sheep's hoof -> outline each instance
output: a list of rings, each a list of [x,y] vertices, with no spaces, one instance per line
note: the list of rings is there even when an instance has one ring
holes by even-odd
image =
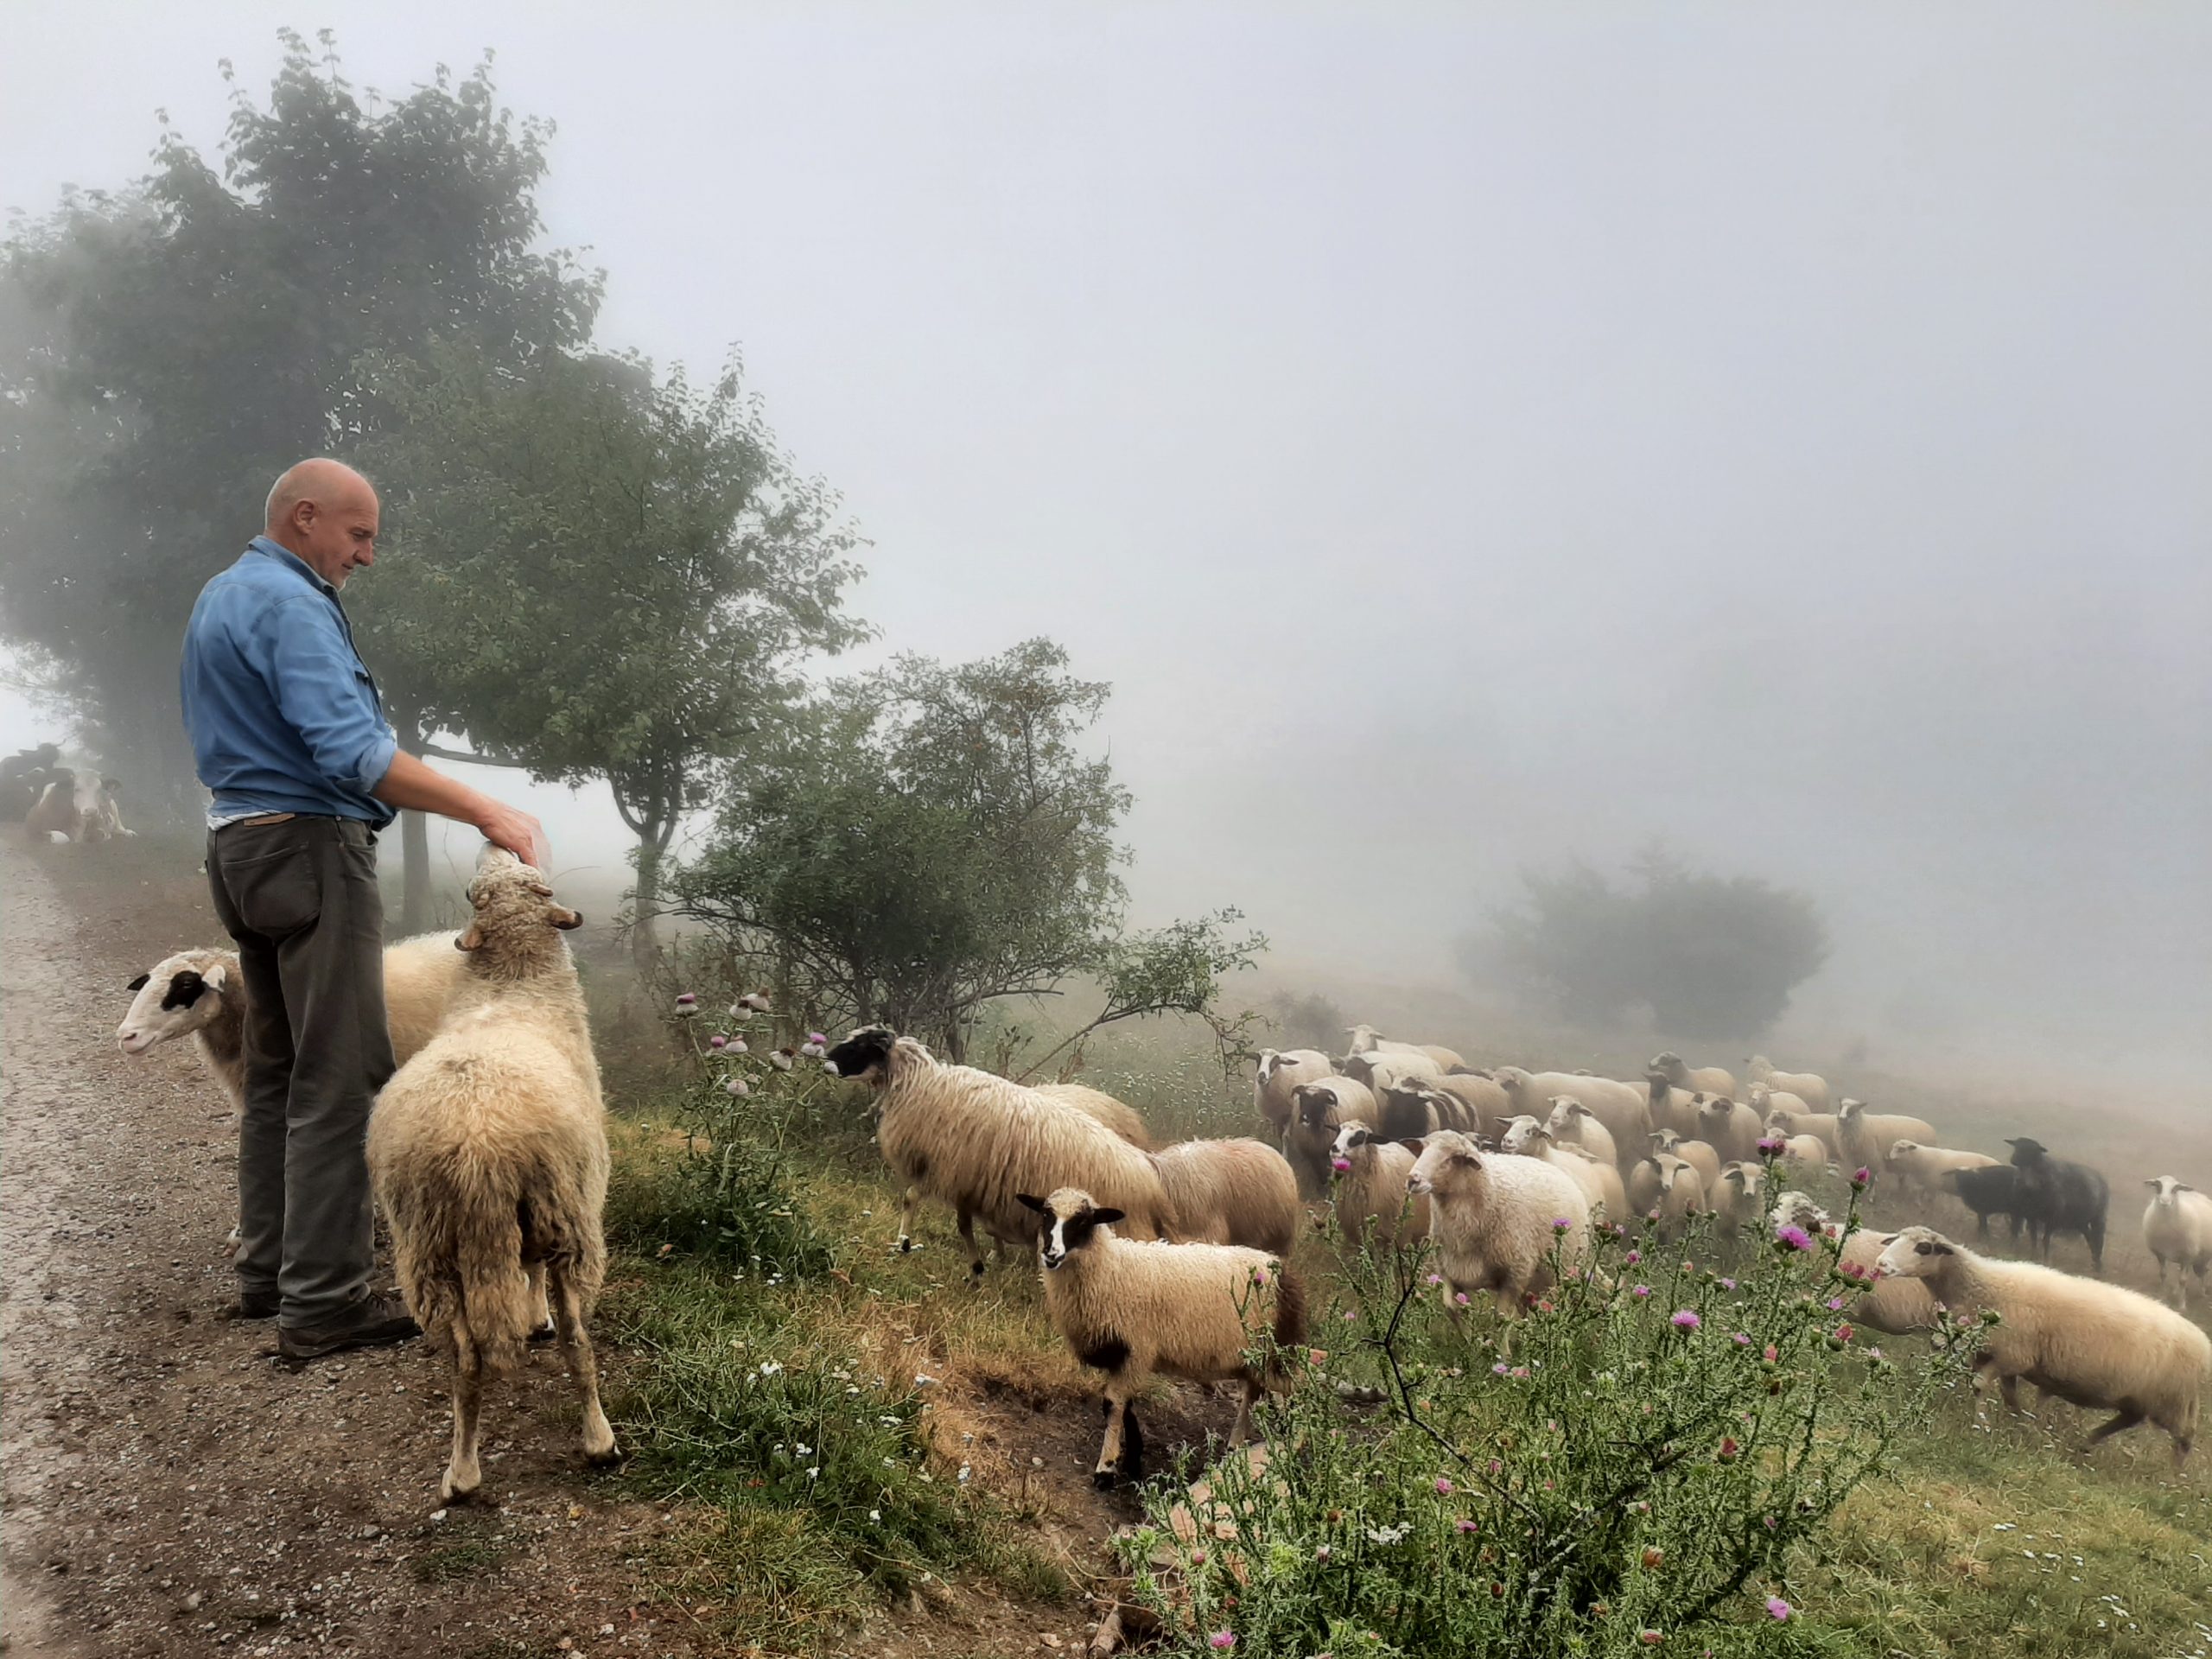
[[[587,1462],[596,1466],[610,1465],[621,1462],[623,1456],[618,1443],[610,1439],[603,1448],[595,1450],[588,1445],[583,1450]]]
[[[1119,1483],[1120,1478],[1118,1465],[1101,1465],[1094,1471],[1093,1478],[1094,1487],[1102,1491],[1109,1490]]]
[[[473,1475],[465,1483],[457,1478],[450,1466],[441,1479],[440,1492],[442,1500],[449,1503],[467,1501],[477,1492],[481,1484],[480,1473]]]
[[[916,1247],[914,1241],[908,1236],[903,1234],[899,1236],[896,1245],[897,1251],[901,1254],[912,1252]]]
[[[557,1334],[556,1323],[550,1318],[534,1326],[529,1333],[528,1341],[531,1345],[552,1341]]]

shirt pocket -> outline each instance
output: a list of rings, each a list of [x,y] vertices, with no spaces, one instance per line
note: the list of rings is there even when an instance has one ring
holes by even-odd
[[[321,891],[312,849],[295,844],[273,852],[219,859],[223,881],[241,920],[254,932],[279,938],[312,925],[320,915]]]

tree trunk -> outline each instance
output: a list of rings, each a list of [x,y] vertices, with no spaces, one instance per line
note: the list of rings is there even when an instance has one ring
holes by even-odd
[[[633,960],[642,972],[650,968],[658,953],[658,909],[663,856],[668,839],[666,826],[658,818],[649,816],[639,824],[632,908],[632,946]]]

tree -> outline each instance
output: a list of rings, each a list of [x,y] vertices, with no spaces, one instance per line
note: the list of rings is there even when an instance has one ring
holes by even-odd
[[[1234,912],[1124,938],[1127,898],[1115,832],[1131,800],[1104,760],[1085,756],[1081,742],[1103,710],[1109,688],[1073,677],[1062,647],[1035,639],[996,657],[952,667],[910,655],[885,671],[836,686],[813,709],[811,728],[738,777],[704,850],[671,878],[675,910],[709,925],[737,949],[772,952],[815,993],[861,1022],[883,1021],[962,1053],[979,1013],[995,1001],[1057,995],[1072,976],[1091,976],[1106,993],[1100,1022],[1176,1008],[1196,1013],[1211,1002],[1222,974],[1244,963],[1264,941],[1227,938]]]
[[[430,346],[418,361],[387,356],[365,365],[364,385],[395,419],[359,453],[388,484],[393,558],[360,607],[382,653],[418,690],[429,721],[454,728],[542,779],[607,779],[621,818],[637,838],[633,940],[642,954],[653,950],[663,863],[681,817],[703,804],[716,760],[741,754],[772,736],[798,699],[804,658],[842,648],[866,632],[840,610],[856,537],[834,520],[836,499],[821,483],[797,476],[733,370],[706,391],[634,359],[550,353],[518,372],[470,347]]]
[[[1461,962],[1471,977],[1480,979],[1502,968],[1574,1020],[1596,1026],[1615,1021],[1637,1007],[1649,1007],[1660,1030],[1680,1036],[1718,1040],[1757,1036],[1784,1012],[1792,989],[1817,969],[1828,951],[1825,931],[1811,898],[1748,876],[1726,879],[1693,871],[1656,848],[1638,857],[1624,887],[1580,862],[1555,874],[1524,873],[1523,907],[1495,916],[1489,929],[1461,941]]]
[[[265,106],[238,91],[217,168],[164,123],[151,174],[125,192],[77,194],[11,236],[0,258],[0,633],[80,713],[151,816],[182,817],[197,798],[178,720],[175,674],[181,627],[198,589],[258,528],[258,503],[277,472],[308,452],[351,450],[390,417],[354,373],[365,352],[435,338],[468,340],[491,360],[516,366],[588,338],[601,287],[565,254],[539,251],[537,197],[551,127],[499,108],[486,60],[458,82],[444,69],[396,104],[353,95],[324,35],[320,54],[291,33]],[[380,674],[403,743],[426,737],[404,675]]]

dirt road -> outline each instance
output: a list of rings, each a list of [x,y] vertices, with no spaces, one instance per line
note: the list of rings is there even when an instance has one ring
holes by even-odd
[[[556,1356],[545,1352],[486,1408],[488,1505],[440,1512],[435,1489],[448,1430],[442,1370],[417,1344],[327,1361],[294,1374],[275,1364],[270,1325],[219,1322],[213,1315],[233,1287],[220,1246],[230,1222],[235,1135],[226,1104],[185,1045],[130,1060],[113,1044],[130,978],[182,944],[220,943],[188,855],[143,842],[29,849],[0,843],[5,949],[0,949],[1,1159],[0,1433],[4,1434],[4,1640],[10,1656],[276,1653],[316,1647],[389,1656],[699,1652],[687,1612],[652,1592],[653,1542],[668,1523],[654,1508],[621,1500],[579,1465],[572,1409]]]

